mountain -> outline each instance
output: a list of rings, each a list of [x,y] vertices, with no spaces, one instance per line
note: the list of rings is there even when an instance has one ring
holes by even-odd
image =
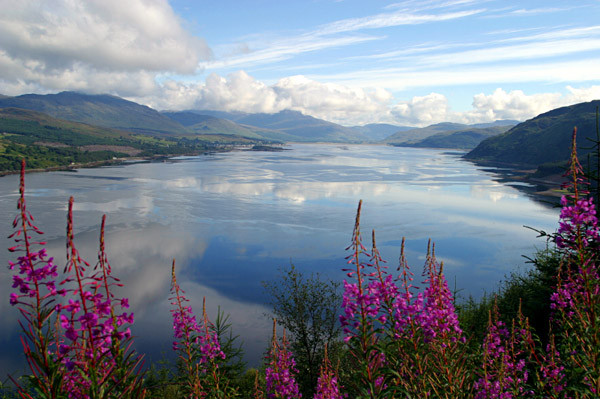
[[[444,122],[421,128],[414,128],[407,130],[399,131],[386,138],[383,142],[388,144],[397,145],[414,144],[430,136],[437,134],[461,130],[469,127],[468,125],[448,122]]]
[[[501,134],[507,131],[511,126],[501,126],[494,126],[475,128],[467,128],[454,131],[444,132],[435,134],[413,143],[406,143],[400,145],[402,146],[428,148],[467,149],[472,149],[485,139]]]
[[[251,130],[228,120],[208,115],[204,115],[191,111],[183,111],[179,112],[162,112],[162,114],[179,123],[195,133],[204,134],[231,134],[251,138],[263,138]]]
[[[19,134],[31,136],[46,140],[55,139],[60,142],[79,137],[85,137],[85,140],[122,139],[128,138],[133,134],[130,132],[114,129],[95,126],[81,123],[58,119],[41,112],[18,108],[0,108],[0,130],[5,134]]]
[[[277,130],[262,129],[254,126],[244,125],[239,124],[227,119],[201,113],[201,111],[191,111],[165,111],[161,113],[178,122],[194,133],[208,135],[217,134],[234,135],[254,139],[274,141],[296,141],[296,137]]]
[[[189,133],[184,126],[153,109],[121,98],[109,95],[90,95],[73,92],[60,92],[62,93],[45,95],[29,94],[14,97],[0,98],[0,108],[11,107],[26,109],[42,112],[56,118],[89,124],[104,127],[118,129],[147,134],[185,135]]]
[[[475,128],[484,128],[498,126],[507,126],[512,127],[520,123],[520,121],[516,120],[497,120],[493,122],[483,123],[481,123],[469,125],[470,127]]]
[[[278,131],[286,134],[289,141],[310,142],[361,142],[370,141],[368,136],[352,128],[315,118],[311,116],[305,115],[298,111],[286,110],[273,114],[261,113],[251,114],[239,112],[231,112],[204,110],[199,110],[198,113],[226,119],[246,127],[250,126],[271,131]]]
[[[577,139],[579,156],[582,160],[584,155],[590,151],[590,139],[596,139],[596,111],[600,105],[600,100],[593,101],[555,109],[537,116],[515,126],[503,134],[483,140],[475,149],[465,155],[465,159],[507,164],[536,166],[546,163],[553,163],[566,161],[570,153],[572,131],[576,125],[578,129]]]
[[[19,170],[22,158],[27,158],[27,168],[40,169],[62,167],[71,167],[71,165],[94,164],[109,162],[119,162],[114,158],[124,158],[132,156],[155,157],[182,155],[193,155],[206,152],[228,149],[240,144],[253,145],[261,142],[237,136],[217,134],[212,135],[162,136],[137,134],[133,132],[96,126],[55,118],[41,112],[20,108],[0,108],[0,175],[13,171]]]
[[[352,126],[352,128],[358,131],[369,138],[374,141],[381,141],[395,133],[400,131],[404,131],[412,129],[412,127],[395,125],[382,123],[375,123],[359,126]]]

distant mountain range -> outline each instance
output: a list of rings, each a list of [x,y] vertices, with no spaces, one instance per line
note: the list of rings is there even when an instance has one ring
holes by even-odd
[[[385,143],[398,146],[433,148],[471,149],[475,147],[482,141],[487,138],[503,133],[519,122],[512,120],[500,120],[492,123],[475,124],[470,125],[446,122],[432,125],[422,128],[414,128],[397,132],[383,140]]]
[[[365,142],[374,141],[367,135],[362,133],[358,130],[305,115],[298,111],[286,110],[274,114],[258,113],[253,114],[238,112],[232,112],[205,110],[191,111],[191,112],[214,117],[231,121],[246,128],[252,127],[261,129],[265,129],[258,134],[266,138],[277,139],[274,137],[281,137],[280,140],[285,141],[312,142]],[[274,136],[277,131],[280,136]]]
[[[368,134],[364,134],[358,130],[308,116],[296,111],[285,110],[275,114],[254,114],[212,111],[159,112],[149,107],[109,95],[90,95],[73,92],[63,92],[49,95],[28,94],[14,97],[0,96],[0,108],[12,107],[32,110],[45,113],[55,118],[150,135],[191,136],[198,134],[214,134],[238,136],[258,140],[283,142],[288,141],[311,142],[360,142],[373,141]]]
[[[372,140],[377,141],[381,141],[394,134],[395,133],[413,129],[412,127],[395,125],[382,123],[374,123],[361,126],[353,126],[352,128],[358,131],[368,137]]]
[[[180,151],[186,151],[186,140],[201,140],[204,144],[212,141],[216,143],[314,142],[354,143],[377,142],[399,146],[442,148],[474,149],[464,157],[471,160],[517,165],[536,166],[544,163],[563,162],[568,159],[571,133],[574,125],[579,129],[578,141],[581,155],[589,151],[589,138],[595,138],[596,109],[600,104],[599,100],[556,109],[521,123],[511,120],[504,120],[491,123],[469,125],[446,122],[418,128],[388,124],[372,124],[348,127],[308,116],[297,111],[287,110],[272,114],[216,111],[212,110],[160,111],[110,95],[90,95],[72,92],[45,95],[29,94],[12,97],[0,95],[0,117],[3,121],[4,139],[19,144],[10,137],[10,125],[21,133],[34,134],[37,141],[43,141],[40,135],[45,132],[63,143],[70,131],[80,135],[78,141],[89,141],[87,137],[105,137],[104,141],[114,144],[114,140],[126,140],[130,146],[139,142],[139,135],[151,135],[155,149],[167,144],[161,140],[179,140]],[[18,109],[34,111],[36,113],[19,112]],[[194,144],[195,148],[200,148],[200,144]]]
[[[577,142],[580,159],[584,159],[585,155],[591,151],[592,143],[588,139],[596,139],[596,112],[600,104],[600,100],[588,102],[560,108],[544,113],[515,126],[503,134],[486,139],[464,157],[472,160],[513,165],[536,166],[547,163],[565,163],[569,158],[571,147],[571,137],[574,126],[578,127]]]
[[[489,126],[444,123],[422,128],[414,128],[389,124],[372,124],[348,127],[305,115],[298,111],[286,110],[274,114],[233,112],[206,110],[168,111],[159,112],[151,108],[112,95],[90,95],[73,92],[45,95],[29,94],[13,97],[0,96],[0,108],[13,107],[41,112],[58,119],[83,123],[96,126],[143,134],[159,136],[192,137],[198,135],[226,135],[259,141],[278,142],[342,142],[347,143],[380,142],[397,145],[422,146],[453,148],[473,148],[478,142],[491,135],[502,132],[496,125],[507,125],[515,121],[499,121]]]

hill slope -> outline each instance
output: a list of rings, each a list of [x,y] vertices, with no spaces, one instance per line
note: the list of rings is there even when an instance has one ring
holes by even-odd
[[[414,144],[432,135],[454,131],[466,128],[469,126],[462,124],[445,122],[432,125],[422,128],[414,128],[397,132],[383,140],[384,143],[395,145]]]
[[[586,138],[595,138],[596,132],[596,110],[600,105],[600,99],[595,101],[559,108],[537,116],[514,127],[505,133],[485,140],[465,156],[466,159],[508,164],[536,166],[546,163],[561,162],[567,160],[570,154],[571,136],[574,126],[578,127],[578,151],[581,158],[589,151],[590,142]]]
[[[468,149],[473,149],[481,142],[486,139],[504,133],[512,127],[510,126],[490,126],[492,127],[474,128],[468,128],[435,134],[413,143],[405,143],[400,145],[412,147],[429,148]]]
[[[125,130],[140,133],[178,135],[189,134],[184,126],[153,109],[118,97],[107,95],[90,95],[72,92],[60,92],[62,93],[45,95],[29,94],[14,97],[0,98],[0,108],[11,107],[26,109],[42,112],[56,118],[110,128]]]
[[[296,136],[289,135],[283,132],[275,130],[263,129],[253,126],[239,124],[227,119],[210,115],[202,114],[200,111],[178,111],[177,112],[167,111],[161,113],[178,122],[194,133],[206,135],[220,134],[229,135],[235,135],[252,139],[276,141],[290,141],[297,140]]]
[[[109,161],[130,156],[143,156],[147,157],[191,154],[195,154],[209,150],[220,150],[235,144],[254,144],[257,140],[253,141],[235,136],[199,135],[192,137],[162,137],[137,134],[125,131],[99,127],[55,118],[40,112],[18,108],[0,108],[0,175],[7,171],[19,170],[22,157],[26,158],[28,168],[49,168]]]
[[[398,132],[413,129],[412,127],[395,125],[382,123],[374,123],[360,126],[353,126],[352,128],[358,131],[368,137],[372,140],[376,141],[380,141],[385,139],[390,136]]]
[[[271,131],[278,131],[287,135],[285,140],[307,142],[362,142],[371,141],[369,137],[354,129],[305,115],[298,111],[286,110],[271,114],[262,113],[252,114],[237,112],[231,112],[204,110],[196,111],[196,112],[230,120],[245,127],[250,126]],[[266,133],[258,133],[264,136]]]

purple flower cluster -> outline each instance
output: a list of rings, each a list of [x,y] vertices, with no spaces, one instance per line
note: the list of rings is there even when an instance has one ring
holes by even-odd
[[[562,209],[561,209],[558,233],[556,237],[556,243],[559,248],[568,248],[577,249],[579,245],[587,247],[594,242],[598,243],[600,230],[598,224],[595,207],[592,196],[588,199],[579,199],[574,201],[574,204],[570,205],[567,196],[562,196],[561,201]]]
[[[53,257],[48,257],[45,247],[36,252],[31,252],[27,255],[18,257],[16,263],[9,260],[9,269],[12,270],[18,265],[18,275],[13,275],[13,283],[12,287],[17,291],[10,294],[10,305],[16,305],[31,306],[28,298],[34,298],[40,294],[40,301],[51,299],[58,295],[64,296],[67,292],[63,289],[57,290],[55,278],[58,278],[57,267],[53,262]],[[46,292],[41,291],[43,286]],[[17,250],[13,246],[12,251]]]
[[[344,280],[343,313],[340,317],[340,321],[346,335],[345,340],[347,341],[357,334],[362,321],[358,316],[363,313],[372,325],[378,324],[380,329],[393,330],[395,338],[412,333],[414,328],[421,329],[428,341],[441,337],[448,338],[453,342],[459,339],[464,340],[453,303],[453,298],[443,274],[435,259],[431,258],[428,265],[428,278],[423,282],[428,285],[424,292],[414,293],[414,288],[411,283],[412,277],[407,265],[403,265],[403,273],[396,279],[383,268],[378,265],[374,266],[376,270],[371,273],[359,272],[368,283],[362,291],[357,283],[350,283]],[[368,263],[367,268],[373,265]]]
[[[496,306],[490,316],[487,334],[483,347],[484,354],[483,375],[474,383],[475,399],[504,399],[525,397],[531,394],[523,388],[528,379],[528,373],[525,367],[526,363],[522,346],[528,339],[528,332],[524,329],[519,329],[513,325],[511,332],[504,323],[498,319],[497,307]]]
[[[555,393],[565,392],[566,386],[565,368],[561,361],[559,351],[556,349],[554,336],[550,335],[550,342],[546,348],[546,356],[544,356],[543,362],[540,366],[540,370],[545,384]]]
[[[117,382],[122,386],[114,392],[123,392],[132,388],[118,373],[128,374],[128,378],[138,379],[127,367],[136,368],[141,359],[134,360],[126,365],[121,361],[125,358],[120,347],[121,341],[130,338],[131,332],[124,324],[133,322],[133,314],[115,314],[114,298],[110,290],[116,280],[111,276],[103,245],[105,217],[102,222],[100,259],[92,274],[86,273],[87,262],[81,259],[73,243],[73,197],[69,202],[67,237],[67,265],[60,283],[56,283],[59,273],[55,264],[44,248],[37,251],[32,250],[34,244],[44,245],[44,242],[33,242],[29,232],[43,233],[32,224],[33,218],[26,209],[24,176],[25,164],[23,160],[21,174],[20,197],[18,203],[19,214],[12,224],[17,229],[11,236],[18,245],[8,249],[12,252],[19,251],[25,253],[15,262],[8,262],[11,270],[18,266],[18,274],[13,276],[13,287],[17,291],[10,294],[10,304],[18,306],[27,323],[23,327],[25,352],[37,387],[49,397],[55,395],[57,389],[68,393],[69,397],[85,398],[90,396],[91,390],[101,390],[100,385],[108,386]],[[128,300],[124,298],[119,301],[122,308],[128,308]],[[50,322],[51,315],[56,315],[57,323]],[[56,365],[61,375],[56,376]]]
[[[462,330],[459,326],[458,317],[455,310],[453,302],[453,297],[448,287],[447,282],[442,272],[443,267],[441,265],[438,270],[437,264],[433,258],[429,265],[429,275],[427,280],[428,286],[425,290],[425,304],[420,319],[422,328],[427,341],[438,339],[449,339],[450,342],[455,342],[460,339],[464,342],[465,338],[462,335]]]
[[[203,306],[203,325],[199,325],[191,307],[185,305],[189,301],[185,296],[177,281],[175,273],[175,261],[173,260],[172,271],[171,301],[174,333],[173,349],[177,352],[185,367],[188,393],[193,397],[205,397],[209,389],[219,390],[220,375],[218,373],[219,366],[217,359],[225,360],[225,355],[221,348],[218,337],[209,321],[206,313],[205,306]]]
[[[315,394],[312,398],[317,399],[343,399],[347,397],[347,395],[341,393],[338,381],[338,373],[332,366],[328,357],[327,346],[325,346],[324,357],[321,365]]]
[[[285,331],[281,342],[278,342],[275,333],[275,325],[274,327],[274,334],[270,351],[268,355],[269,363],[265,371],[267,397],[271,398],[286,399],[301,398],[301,394],[299,391],[299,387],[295,379],[295,374],[297,374],[296,364],[291,352],[287,348],[288,344],[285,338]]]
[[[108,381],[114,374],[114,369],[121,366],[118,353],[122,342],[131,338],[130,326],[134,320],[133,313],[116,313],[117,305],[123,310],[130,307],[127,297],[116,301],[110,289],[116,279],[111,276],[111,269],[104,252],[104,230],[105,218],[103,218],[100,238],[101,246],[98,263],[91,274],[86,273],[89,266],[80,256],[73,242],[73,199],[71,196],[69,203],[67,235],[67,264],[65,271],[72,274],[60,284],[75,284],[75,288],[66,290],[73,296],[66,303],[59,305],[60,314],[59,319],[66,338],[59,347],[59,352],[63,357],[62,362],[66,366],[65,387],[71,398],[88,397],[87,391],[93,389],[92,382],[87,374],[94,374],[96,379]]]
[[[355,281],[344,281],[343,310],[340,320],[351,353],[362,363],[356,384],[363,387],[363,395],[377,395],[385,393],[404,395],[426,394],[433,392],[432,381],[441,381],[441,378],[429,378],[427,373],[439,373],[436,367],[444,367],[443,384],[455,384],[461,377],[462,366],[460,345],[466,341],[460,328],[451,293],[442,271],[443,267],[436,260],[433,251],[428,251],[427,261],[425,265],[425,288],[422,292],[412,284],[413,276],[404,256],[404,239],[401,248],[399,272],[396,276],[385,267],[376,247],[374,232],[372,250],[368,254],[360,240],[359,223],[361,203],[360,202],[351,247],[352,252],[347,261],[355,267],[346,274]],[[369,261],[363,263],[360,258],[369,255]],[[460,386],[450,388],[459,391]],[[442,365],[445,360],[450,363]]]
[[[197,337],[201,330],[197,322],[196,317],[193,312],[191,306],[179,306],[178,298],[171,298],[172,300],[171,305],[176,306],[171,312],[173,319],[173,327],[174,333],[173,350],[178,351],[181,347],[181,343],[191,342],[196,343],[198,339]],[[189,300],[181,295],[179,299],[182,302],[186,302]]]
[[[317,382],[317,386],[315,396],[314,394],[314,399],[342,399],[347,396],[340,393],[337,376],[330,366],[321,369],[321,372]]]

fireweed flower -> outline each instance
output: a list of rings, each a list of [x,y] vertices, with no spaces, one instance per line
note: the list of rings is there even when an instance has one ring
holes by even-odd
[[[342,399],[348,396],[344,395],[340,392],[338,381],[338,376],[336,371],[332,366],[327,354],[327,346],[325,346],[325,352],[323,361],[320,367],[320,372],[317,383],[316,391],[313,399]]]
[[[442,269],[429,249],[425,269],[427,287],[422,293],[412,284],[413,276],[404,256],[404,238],[402,242],[399,270],[400,274],[396,277],[389,273],[376,247],[374,232],[372,251],[368,254],[360,242],[359,224],[361,203],[359,204],[351,248],[352,252],[348,259],[356,268],[348,271],[347,275],[356,281],[344,281],[343,311],[340,320],[345,335],[344,340],[349,344],[351,353],[362,363],[359,385],[365,386],[364,395],[377,395],[387,391],[400,395],[427,394],[426,386],[431,380],[443,381],[439,378],[431,379],[425,374],[438,371],[428,369],[428,358],[434,356],[454,363],[446,367],[444,377],[447,381],[456,381],[463,368],[460,356],[462,352],[457,345],[465,342],[453,303],[453,298],[443,274]],[[361,263],[361,255],[369,255],[369,263]],[[397,388],[402,383],[405,388]],[[452,387],[457,390],[462,387]]]
[[[525,352],[523,346],[527,339],[527,332],[513,323],[511,331],[499,318],[498,309],[495,303],[494,308],[490,311],[487,334],[483,346],[483,374],[474,385],[476,399],[517,398],[529,396],[530,392],[525,389],[525,384],[528,379],[528,373],[526,369]]]
[[[426,340],[443,339],[448,338],[452,343],[459,339],[464,341],[465,339],[462,335],[462,331],[459,326],[458,319],[453,302],[453,298],[443,274],[443,263],[438,267],[435,257],[432,257],[429,262],[428,269],[428,278],[425,282],[429,284],[424,293],[425,303],[420,319]]]
[[[32,241],[31,232],[43,234],[32,222],[34,217],[26,210],[24,177],[25,165],[23,160],[21,172],[20,195],[18,203],[19,214],[12,224],[17,229],[11,236],[18,243],[9,251],[25,253],[15,262],[9,262],[9,269],[14,270],[17,266],[19,275],[13,275],[13,286],[17,291],[10,294],[10,303],[18,306],[26,322],[21,326],[26,337],[23,341],[25,353],[32,372],[31,382],[43,397],[58,397],[67,393],[67,397],[82,398],[93,396],[107,389],[122,396],[130,395],[141,397],[141,379],[134,370],[142,359],[118,349],[119,340],[130,335],[128,327],[122,336],[115,335],[119,318],[132,323],[132,315],[114,315],[109,287],[110,272],[85,274],[87,263],[81,259],[73,243],[72,197],[69,203],[67,238],[68,263],[61,282],[57,284],[55,279],[59,276],[56,266],[43,248],[36,252],[32,248],[46,243]],[[98,290],[103,283],[106,288],[106,297]],[[49,322],[52,315],[56,315],[56,323]],[[101,241],[103,241],[104,223],[103,219]]]
[[[205,307],[205,300],[203,300],[203,315],[202,324],[198,323],[191,307],[186,305],[189,301],[177,282],[175,272],[175,260],[173,260],[172,270],[171,299],[174,335],[173,348],[178,353],[186,372],[185,378],[188,393],[194,397],[204,397],[210,392],[217,392],[222,393],[221,389],[227,389],[226,384],[221,381],[222,377],[219,371],[219,362],[227,357],[221,349],[218,337],[214,330],[213,326],[208,319]]]
[[[142,358],[133,352],[125,353],[129,346],[124,343],[131,338],[130,326],[134,320],[133,313],[125,313],[117,314],[116,307],[124,308],[123,303],[127,304],[127,299],[113,302],[114,295],[111,291],[112,286],[122,286],[111,274],[111,270],[104,249],[105,216],[102,220],[98,262],[92,270],[87,262],[81,258],[74,244],[73,221],[73,197],[69,202],[67,233],[67,264],[64,271],[70,275],[61,284],[75,284],[75,288],[69,291],[75,298],[60,306],[65,313],[61,314],[60,323],[65,332],[65,341],[61,348],[61,352],[67,355],[63,361],[68,371],[65,376],[65,385],[70,397],[87,397],[89,392],[107,389],[102,387],[119,386],[115,391],[131,395],[141,389],[141,378],[136,370],[141,363]]]
[[[295,374],[297,374],[296,364],[291,353],[287,348],[288,344],[284,332],[281,342],[278,342],[276,335],[276,322],[274,319],[273,328],[273,336],[270,350],[268,354],[269,363],[265,371],[267,398],[289,399],[296,398],[301,398],[301,393],[299,391],[299,387],[295,380]]]
[[[25,159],[21,165],[19,196],[17,203],[18,213],[13,222],[14,232],[8,237],[15,241],[15,245],[9,248],[9,252],[19,254],[15,263],[9,260],[9,269],[18,272],[13,277],[12,287],[16,291],[10,293],[9,300],[10,304],[18,307],[24,322],[20,322],[23,334],[22,344],[31,372],[31,382],[41,395],[48,397],[56,397],[62,392],[62,377],[59,369],[60,359],[64,354],[57,352],[57,341],[54,337],[53,324],[51,320],[58,308],[55,304],[59,295],[65,295],[65,290],[56,290],[57,267],[53,262],[53,258],[48,256],[44,247],[36,251],[34,248],[44,246],[46,242],[34,240],[33,234],[42,235],[42,231],[33,224],[34,218],[26,208],[25,191]],[[21,395],[25,392],[15,381]]]
[[[599,230],[595,207],[592,196],[588,199],[576,199],[573,204],[569,205],[570,201],[566,196],[562,196],[561,201],[562,207],[560,215],[559,227],[556,238],[556,243],[559,248],[571,248],[576,249],[579,244],[586,248],[599,240]]]

